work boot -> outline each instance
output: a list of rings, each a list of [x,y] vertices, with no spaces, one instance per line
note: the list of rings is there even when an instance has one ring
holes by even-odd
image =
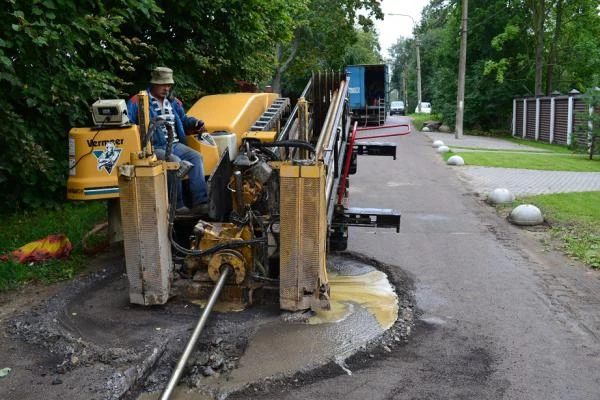
[[[191,212],[191,211],[188,207],[184,206],[181,207],[176,209],[175,212],[177,215],[181,215],[190,214]]]
[[[208,215],[209,211],[209,207],[207,203],[203,203],[193,207],[190,211],[192,214],[197,215]]]

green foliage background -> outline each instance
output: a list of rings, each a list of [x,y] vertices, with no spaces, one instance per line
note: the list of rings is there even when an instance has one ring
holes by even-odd
[[[313,70],[342,69],[345,65],[382,62],[372,20],[383,17],[379,0],[192,0],[176,2],[163,0],[6,0],[0,18],[0,79],[4,92],[0,99],[1,118],[0,129],[0,202],[3,212],[53,206],[64,201],[67,175],[67,136],[71,127],[91,125],[89,107],[97,98],[126,98],[146,86],[151,68],[165,64],[176,71],[176,93],[189,107],[202,95],[237,90],[236,81],[246,81],[262,87],[267,84],[279,84],[281,93],[292,98],[299,94]],[[540,0],[470,2],[469,14],[465,112],[465,128],[480,130],[510,129],[513,96],[534,94],[535,42],[532,9]],[[597,0],[544,0],[544,76],[544,91],[565,93],[574,88],[582,92],[600,84],[600,19]],[[454,125],[460,22],[460,0],[430,0],[415,29],[421,48],[422,89],[423,100],[432,102],[433,110],[449,125]],[[407,82],[408,110],[416,105],[416,76],[415,39],[400,38],[391,50],[392,78],[391,89],[402,91],[402,78]]]
[[[261,85],[270,82],[279,66],[278,54],[286,54],[294,43],[299,43],[304,52],[298,52],[287,69],[282,69],[285,81],[292,82],[294,76],[310,76],[310,71],[321,67],[340,68],[356,43],[359,26],[373,37],[371,20],[356,11],[364,8],[370,16],[382,18],[378,0],[347,0],[332,2],[325,0],[191,0],[177,2],[161,0],[6,0],[0,15],[0,79],[4,92],[0,99],[2,118],[0,126],[0,205],[3,213],[60,204],[66,196],[68,130],[73,126],[90,126],[89,106],[98,98],[127,98],[147,85],[150,69],[161,64],[175,69],[177,94],[190,107],[201,95],[235,90],[237,79]],[[377,43],[365,41],[371,48],[360,50],[372,58],[378,49]],[[344,33],[332,37],[334,30]]]
[[[494,129],[510,130],[513,97],[535,95],[535,41],[532,10],[543,0],[490,0],[469,2],[467,37],[467,65],[465,87],[465,108],[464,119],[465,129],[487,130]],[[583,93],[600,83],[600,16],[598,12],[598,0],[545,0],[543,84],[545,93],[549,94],[557,90],[565,95],[574,88]],[[431,0],[423,10],[421,19],[415,30],[421,45],[422,101],[431,101],[434,112],[439,113],[447,125],[454,126],[455,120],[461,10],[462,2],[458,0]],[[391,88],[402,91],[402,75],[406,74],[409,109],[414,109],[416,102],[416,57],[414,38],[400,38],[390,51],[393,68]]]

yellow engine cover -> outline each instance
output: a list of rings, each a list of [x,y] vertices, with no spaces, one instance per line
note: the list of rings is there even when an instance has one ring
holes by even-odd
[[[204,175],[211,175],[214,171],[217,165],[220,158],[219,148],[215,145],[212,145],[204,141],[199,139],[197,135],[190,135],[186,137],[187,141],[187,145],[191,148],[197,151],[202,154],[204,171]]]
[[[119,197],[119,189],[117,173],[117,166],[129,162],[131,152],[138,153],[141,148],[137,124],[127,127],[101,130],[89,127],[81,128],[72,128],[69,133],[69,176],[67,184],[67,198],[73,200],[90,200],[114,198]]]
[[[206,127],[209,132],[229,132],[237,134],[237,145],[240,146],[242,141],[242,135],[249,130],[255,122],[262,114],[280,95],[273,93],[230,93],[205,96],[200,99],[189,109],[188,114],[204,121]]]

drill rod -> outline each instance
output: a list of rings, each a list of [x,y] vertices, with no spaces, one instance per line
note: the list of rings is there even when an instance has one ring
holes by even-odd
[[[177,384],[180,378],[188,359],[192,352],[208,318],[227,278],[232,269],[229,265],[225,264],[221,269],[221,273],[218,281],[209,298],[206,306],[183,353],[182,354],[172,375],[159,400],[168,400]]]

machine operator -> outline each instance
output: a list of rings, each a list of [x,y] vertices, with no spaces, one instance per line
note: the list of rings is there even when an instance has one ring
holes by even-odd
[[[149,101],[149,116],[151,121],[161,118],[165,120],[166,124],[171,124],[174,128],[175,133],[173,141],[172,154],[180,160],[187,161],[194,165],[188,173],[192,204],[190,209],[184,204],[181,180],[178,180],[176,214],[185,214],[204,215],[208,213],[207,194],[207,186],[204,175],[202,155],[186,145],[186,131],[191,131],[195,133],[201,133],[205,131],[204,122],[186,114],[181,100],[170,96],[172,87],[174,83],[172,69],[164,67],[156,67],[151,73],[150,85],[147,90]],[[167,142],[167,130],[164,124],[155,129],[152,139],[154,150],[158,157],[164,159]],[[135,94],[128,102],[127,106],[129,118],[133,124],[137,122],[139,99]]]

